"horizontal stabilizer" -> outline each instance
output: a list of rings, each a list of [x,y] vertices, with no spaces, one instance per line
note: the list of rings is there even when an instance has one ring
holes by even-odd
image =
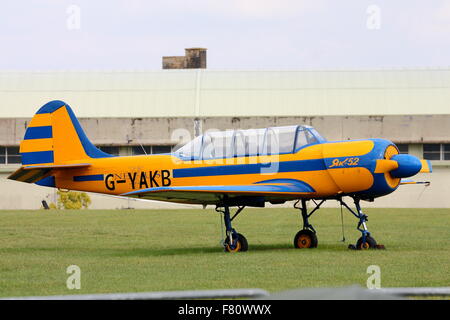
[[[87,167],[91,165],[92,164],[86,163],[79,163],[77,164],[72,164],[52,165],[42,165],[32,166],[34,165],[28,166],[24,166],[22,167],[26,170],[35,169],[67,169],[74,168]]]
[[[35,183],[41,180],[47,176],[52,170],[57,169],[66,169],[86,167],[91,165],[88,163],[80,163],[76,164],[51,165],[23,166],[10,175],[7,179],[14,180],[29,183]]]

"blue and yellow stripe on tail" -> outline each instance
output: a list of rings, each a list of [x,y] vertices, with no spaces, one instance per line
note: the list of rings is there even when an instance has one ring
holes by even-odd
[[[50,179],[52,169],[61,169],[85,166],[89,166],[89,159],[94,158],[102,158],[112,156],[101,151],[92,144],[88,139],[69,105],[62,101],[56,100],[48,103],[40,108],[31,120],[26,130],[23,140],[20,145],[20,152],[22,160],[22,167],[8,177],[9,179],[32,183],[38,183],[42,181],[43,185],[51,186],[55,185],[54,177]]]
[[[25,133],[24,139],[20,145],[20,151],[23,165],[42,164],[50,164],[54,163],[53,136],[52,119],[50,114],[36,114],[31,121]]]
[[[32,119],[25,133],[24,139],[20,145],[20,151],[22,158],[22,163],[24,166],[33,165],[57,165],[80,160],[82,161],[88,158],[97,158],[111,156],[96,148],[87,138],[78,121],[70,107],[62,101],[56,100],[48,103],[41,107]]]

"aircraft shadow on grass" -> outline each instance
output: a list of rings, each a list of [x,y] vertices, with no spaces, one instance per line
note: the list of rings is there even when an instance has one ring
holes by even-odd
[[[224,253],[219,246],[207,246],[203,247],[193,247],[185,248],[187,247],[169,248],[158,249],[144,248],[120,249],[111,249],[109,253],[113,256],[127,257],[136,256],[146,257],[147,256],[177,256],[203,254],[201,255],[210,254],[219,254]],[[285,243],[279,243],[277,244],[255,244],[251,246],[252,252],[258,253],[259,252],[277,251],[292,252],[298,252],[299,254],[308,252],[327,251],[338,251],[347,250],[347,246],[344,244],[329,244],[325,245],[321,248],[317,248],[316,250],[298,250]]]

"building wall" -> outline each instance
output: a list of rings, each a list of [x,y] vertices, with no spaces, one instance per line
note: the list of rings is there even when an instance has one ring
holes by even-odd
[[[163,69],[184,69],[185,67],[185,57],[183,56],[165,56],[167,57],[163,57],[162,64]]]
[[[200,118],[203,131],[214,129],[222,130],[235,129],[261,128],[275,126],[306,124],[314,127],[329,140],[342,140],[368,138],[383,138],[400,143],[445,143],[450,142],[450,115],[387,115],[385,116],[309,116],[301,117],[297,116],[287,117],[274,116],[270,117],[210,117]],[[86,118],[79,120],[86,133],[93,143],[99,145],[173,145],[177,143],[177,132],[186,131],[194,136],[194,122],[195,118],[191,117],[168,118]],[[0,146],[11,146],[18,145],[24,136],[25,130],[33,114],[28,118],[5,119],[0,118]]]
[[[312,125],[329,140],[341,140],[371,138],[385,138],[397,143],[409,144],[410,153],[423,157],[423,143],[450,143],[450,68],[429,70],[293,71],[275,71],[174,70],[118,72],[0,72],[0,148],[18,145],[33,114],[45,103],[55,99],[64,100],[71,106],[92,142],[102,146],[118,146],[121,154],[127,154],[132,146],[170,146],[178,144],[180,135],[187,139],[194,137],[194,120],[200,119],[196,126],[204,131],[212,129],[241,129],[298,124]],[[449,187],[450,161],[436,161],[433,174],[422,177],[433,182],[430,187],[416,186],[405,186],[393,194],[376,201],[375,205],[390,207],[450,207]],[[0,164],[0,208],[38,208],[42,199],[55,196],[53,190],[3,179],[18,166]],[[114,199],[104,196],[93,195],[93,208],[150,207],[167,205]]]
[[[252,128],[298,124],[314,125],[328,140],[341,140],[365,138],[386,138],[398,143],[403,143],[409,145],[409,153],[423,158],[423,143],[436,143],[449,142],[450,115],[442,116],[352,116],[340,117],[336,116],[312,117],[258,117],[202,118],[203,130],[216,129]],[[174,145],[178,142],[173,139],[172,133],[180,129],[193,135],[194,127],[194,118],[155,118],[133,119],[104,118],[102,119],[81,119],[81,123],[90,139],[97,145],[119,146],[120,155],[129,155],[131,146],[142,145]],[[402,186],[393,194],[379,199],[373,204],[367,202],[366,206],[393,207],[450,207],[450,199],[447,195],[450,191],[450,161],[433,161],[434,169],[432,174],[422,174],[417,180],[432,181],[431,186],[413,185]],[[6,180],[7,175],[19,167],[16,165],[0,166],[0,209],[35,209],[41,207],[41,201],[54,202],[55,190],[38,186]],[[192,207],[155,202],[148,202],[113,198],[108,196],[92,195],[92,208],[169,208]],[[28,119],[0,119],[0,145],[17,145],[23,136]],[[328,205],[336,207],[337,203],[332,202]]]
[[[0,72],[0,118],[27,118],[48,101],[57,99],[67,102],[78,116],[85,118],[105,118],[202,117],[320,116],[377,115],[434,115],[449,114],[450,88],[450,69],[327,71],[226,71],[202,69],[114,72],[99,71],[73,72]]]

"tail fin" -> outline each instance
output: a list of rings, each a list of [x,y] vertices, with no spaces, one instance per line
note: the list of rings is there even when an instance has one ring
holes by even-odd
[[[50,165],[62,165],[67,163],[82,162],[90,158],[98,158],[111,157],[111,155],[103,152],[94,146],[88,139],[69,105],[61,101],[56,100],[47,103],[39,109],[31,121],[25,133],[24,139],[20,145],[20,151],[23,166]]]

